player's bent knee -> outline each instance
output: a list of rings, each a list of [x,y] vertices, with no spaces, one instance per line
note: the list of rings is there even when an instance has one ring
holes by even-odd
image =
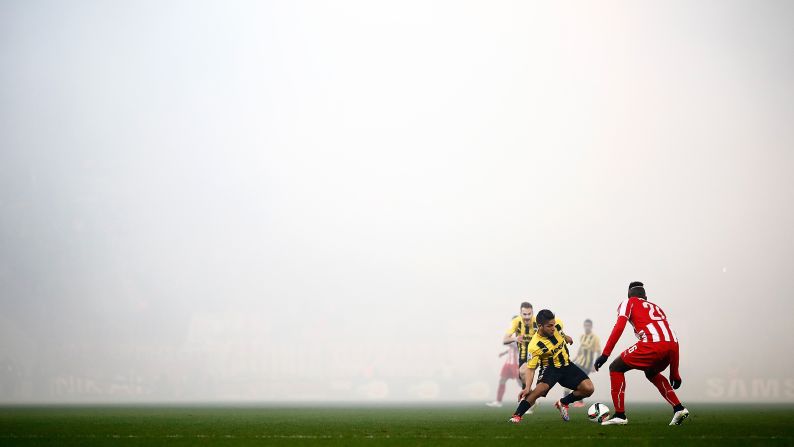
[[[593,381],[587,380],[581,383],[578,388],[578,391],[585,397],[591,396],[594,392],[594,386],[592,382]]]
[[[625,372],[629,369],[621,357],[619,357],[610,363],[609,367],[609,371],[612,372]]]

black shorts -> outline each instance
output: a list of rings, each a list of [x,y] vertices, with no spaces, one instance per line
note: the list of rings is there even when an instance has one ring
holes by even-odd
[[[587,374],[588,374],[594,371],[594,365],[592,364],[588,365],[584,365],[576,364],[581,370]]]
[[[582,381],[589,378],[585,372],[573,363],[570,363],[563,367],[559,368],[552,366],[546,367],[539,371],[538,383],[544,383],[548,384],[550,388],[559,383],[564,387],[570,389],[576,389]]]

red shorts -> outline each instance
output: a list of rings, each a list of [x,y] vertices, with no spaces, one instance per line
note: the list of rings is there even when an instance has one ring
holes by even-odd
[[[501,373],[501,378],[510,379],[519,379],[519,368],[518,364],[514,363],[505,363],[502,368]]]
[[[621,353],[621,357],[626,364],[633,368],[649,372],[661,372],[669,366],[674,357],[678,355],[678,343],[672,342],[639,342]]]

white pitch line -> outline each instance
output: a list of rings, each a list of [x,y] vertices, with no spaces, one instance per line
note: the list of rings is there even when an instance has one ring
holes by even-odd
[[[388,434],[382,435],[354,435],[346,436],[290,434],[288,435],[268,434],[245,436],[229,435],[216,435],[198,434],[192,435],[172,434],[161,436],[153,436],[129,434],[125,435],[115,434],[103,435],[107,438],[117,439],[124,438],[143,438],[147,439],[170,438],[217,438],[266,439],[353,439],[361,438],[368,439],[403,439],[407,440],[414,439],[471,439],[492,440],[515,439],[538,440],[538,436],[506,436],[502,435],[490,437],[481,437],[462,435],[417,435],[393,436]],[[614,440],[666,440],[670,439],[681,440],[781,440],[794,439],[790,436],[771,436],[749,435],[725,436],[716,435],[672,436],[620,436],[616,431],[616,436],[612,438],[608,435],[566,436],[555,436],[554,439],[574,440],[587,439]],[[55,435],[51,436],[35,434],[0,434],[0,439],[68,439],[99,438],[97,434],[73,435]]]

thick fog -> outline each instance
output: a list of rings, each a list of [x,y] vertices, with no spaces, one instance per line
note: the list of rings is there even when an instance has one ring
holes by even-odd
[[[577,340],[586,317],[605,343],[630,280],[645,281],[650,300],[662,306],[681,341],[682,401],[794,400],[794,363],[792,333],[794,258],[794,3],[785,1],[532,2],[482,1],[229,1],[5,1],[0,3],[0,402],[63,402],[490,401],[494,396],[501,366],[502,336],[522,300],[554,311]],[[628,400],[660,400],[641,372],[628,373]],[[608,372],[594,373],[595,399],[610,403]],[[612,358],[635,340],[628,327]],[[519,388],[511,383],[506,399],[513,400]]]

